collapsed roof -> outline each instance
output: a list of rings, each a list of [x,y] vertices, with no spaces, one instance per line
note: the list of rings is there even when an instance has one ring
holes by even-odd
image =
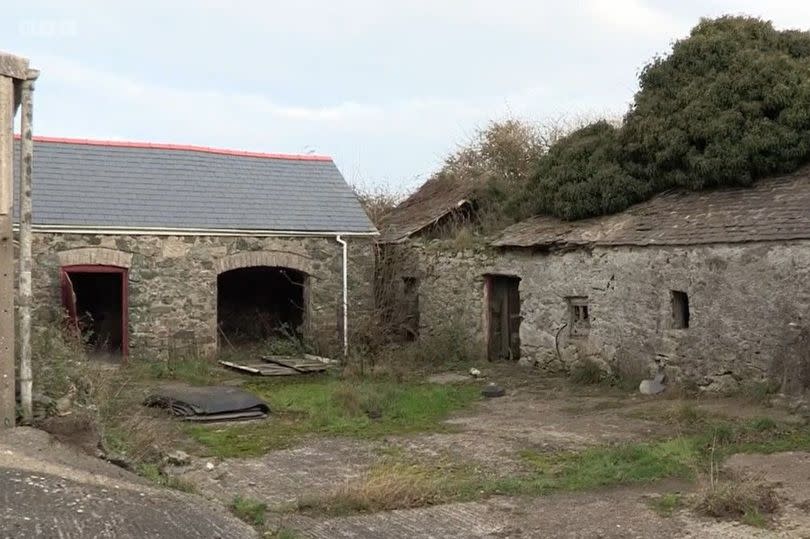
[[[480,183],[473,181],[455,182],[447,178],[432,178],[425,183],[413,194],[395,208],[384,217],[380,226],[380,234],[378,241],[382,243],[398,243],[406,240],[431,225],[436,223],[444,217],[471,202]]]

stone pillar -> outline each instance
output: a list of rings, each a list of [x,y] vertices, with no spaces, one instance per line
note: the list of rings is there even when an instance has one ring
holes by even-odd
[[[33,141],[32,132],[34,83],[39,73],[35,70],[29,70],[28,79],[21,83],[21,125],[19,161],[19,205],[20,209],[19,216],[20,227],[19,240],[19,370],[20,398],[23,424],[31,424],[33,420],[32,392],[33,388],[32,371],[31,327],[32,305],[32,172],[33,158]]]
[[[14,257],[12,232],[13,184],[13,120],[17,104],[17,92],[20,82],[28,77],[28,61],[22,58],[0,53],[0,428],[14,427],[15,421],[15,364],[14,341]]]
[[[14,313],[14,256],[12,230],[13,158],[14,80],[8,77],[0,76],[0,428],[15,426],[15,382]]]

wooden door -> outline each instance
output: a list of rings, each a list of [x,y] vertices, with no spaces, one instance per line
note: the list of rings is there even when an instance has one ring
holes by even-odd
[[[493,275],[488,277],[488,317],[489,321],[488,354],[490,360],[518,360],[520,353],[519,329],[521,320],[520,313],[519,278],[508,276]]]

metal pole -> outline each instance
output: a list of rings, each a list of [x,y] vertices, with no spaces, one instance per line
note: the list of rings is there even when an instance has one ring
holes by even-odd
[[[14,256],[12,231],[13,141],[14,93],[14,80],[7,76],[0,76],[0,428],[14,427],[16,416],[15,381],[14,316]]]
[[[343,353],[344,357],[348,356],[349,337],[348,336],[348,255],[347,242],[338,235],[335,240],[342,245],[342,304],[343,326]]]
[[[32,298],[32,179],[33,145],[32,131],[34,82],[39,74],[37,70],[28,70],[28,79],[21,82],[21,129],[19,166],[20,170],[20,186],[19,191],[20,203],[19,297],[20,392],[23,423],[29,424],[33,421],[32,386],[32,361],[31,338]]]

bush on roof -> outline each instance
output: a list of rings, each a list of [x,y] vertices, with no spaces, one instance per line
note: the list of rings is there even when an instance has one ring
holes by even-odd
[[[523,208],[522,213],[550,214],[570,220],[620,211],[663,190],[675,187],[698,189],[748,184],[763,176],[793,171],[810,159],[810,32],[775,30],[770,22],[748,17],[723,17],[699,22],[687,38],[675,43],[669,56],[654,58],[640,73],[640,88],[628,113],[617,127],[602,120],[572,132],[539,156],[535,172],[529,176],[526,189],[514,192],[513,208]]]

